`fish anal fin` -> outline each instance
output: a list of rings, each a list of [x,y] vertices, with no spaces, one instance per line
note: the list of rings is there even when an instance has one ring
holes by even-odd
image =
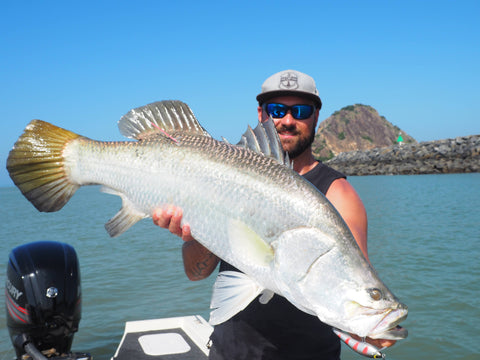
[[[209,322],[213,325],[217,325],[229,319],[244,309],[262,292],[263,288],[248,276],[243,273],[235,271],[223,271],[218,274],[216,281],[213,287],[213,293],[210,308],[213,309],[210,314]]]
[[[103,186],[102,190],[103,192],[111,194],[120,196],[122,199],[122,207],[120,211],[111,219],[105,224],[105,228],[111,237],[115,237],[120,235],[126,231],[132,226],[141,220],[148,216],[136,210],[132,203],[122,194],[112,189]]]
[[[239,256],[243,258],[257,266],[265,267],[270,265],[274,258],[274,252],[273,248],[245,223],[239,220],[233,220],[229,221],[228,232],[229,240],[232,251],[237,254],[244,254]]]

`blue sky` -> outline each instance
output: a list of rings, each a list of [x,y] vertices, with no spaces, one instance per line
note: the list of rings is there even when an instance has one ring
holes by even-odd
[[[386,1],[187,1],[5,1],[0,4],[0,115],[2,127],[0,134],[0,187],[13,185],[4,167],[8,152],[29,120],[39,118],[97,140],[122,140],[116,125],[118,119],[132,108],[162,99],[181,99],[189,104],[202,124],[216,139],[222,136],[235,143],[248,124],[256,123],[256,96],[264,79],[278,71],[293,68],[307,73],[315,78],[323,103],[320,121],[345,106],[358,103],[372,106],[390,121],[421,142],[480,133],[479,108],[480,102],[480,1]]]

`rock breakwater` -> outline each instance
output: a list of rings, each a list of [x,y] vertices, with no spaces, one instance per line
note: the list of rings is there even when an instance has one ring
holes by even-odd
[[[473,135],[464,137],[411,144],[400,144],[382,148],[377,148],[365,151],[356,151],[340,153],[335,157],[324,163],[348,175],[383,175],[461,173],[480,172],[480,135]]]

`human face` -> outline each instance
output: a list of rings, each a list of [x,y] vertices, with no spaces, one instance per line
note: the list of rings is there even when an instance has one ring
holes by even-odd
[[[315,109],[313,113],[309,118],[302,120],[296,120],[289,110],[283,118],[273,118],[274,123],[278,133],[284,150],[288,153],[290,158],[293,159],[306,152],[309,151],[314,139],[319,110]],[[293,96],[283,96],[270,99],[265,103],[278,103],[290,106],[301,104],[314,105],[312,101],[301,97]],[[258,108],[259,120],[263,122],[267,120],[269,116],[265,111],[264,108],[259,106]]]

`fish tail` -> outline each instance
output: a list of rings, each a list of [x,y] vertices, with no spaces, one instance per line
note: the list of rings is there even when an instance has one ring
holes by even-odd
[[[64,149],[66,144],[81,136],[74,133],[40,120],[31,120],[9,154],[7,161],[7,169],[12,180],[25,196],[39,211],[46,212],[58,211],[66,204],[80,186],[69,179],[65,169]]]

